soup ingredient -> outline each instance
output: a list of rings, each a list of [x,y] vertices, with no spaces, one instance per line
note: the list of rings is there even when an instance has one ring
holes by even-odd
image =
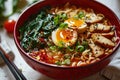
[[[47,11],[47,10],[50,8],[46,7],[42,9],[41,9],[40,13],[36,16],[34,20],[26,22],[25,26],[24,24],[23,26],[25,27],[20,27],[20,28],[19,30],[21,35],[20,36],[21,40],[21,44],[24,49],[29,52],[32,51],[32,50],[38,48],[36,49],[44,48],[46,46],[47,38],[51,33],[54,29],[56,29],[57,26],[55,25],[54,24],[53,18],[54,19],[52,14],[48,14]]]
[[[61,14],[56,14],[53,21],[55,22],[53,23],[57,26],[60,26],[61,25],[61,21],[62,22],[68,18],[67,15],[68,14],[63,13]]]
[[[69,28],[70,27],[75,26],[75,27],[79,27],[85,22],[82,20],[71,18],[68,19],[64,22],[68,23]]]
[[[90,30],[89,28],[90,32],[109,32],[111,28],[111,26],[100,23],[95,23],[91,25],[90,26]]]
[[[87,49],[88,47],[88,42],[86,41],[82,41],[81,45],[79,41],[78,43],[77,41],[75,49],[76,51],[81,53]]]
[[[101,35],[97,34],[93,34],[92,37],[94,41],[94,42],[104,47],[113,48],[115,46],[114,42],[113,42],[109,39],[108,39],[105,37]]]
[[[7,20],[4,22],[4,26],[7,32],[9,33],[13,33],[14,32],[14,28],[16,21],[14,20]]]
[[[30,54],[30,56],[35,58],[36,59],[40,61],[42,61],[53,64],[54,62],[53,58],[49,56],[48,55],[44,49],[39,50],[41,51],[32,51],[34,52],[31,52],[35,54]]]
[[[89,45],[92,50],[92,51],[96,58],[97,57],[98,57],[104,54],[105,50],[100,46],[99,45],[95,45],[95,43],[91,40],[90,39],[90,44]]]
[[[85,17],[85,13],[82,11],[80,11],[78,15],[78,18],[83,19],[81,18]]]
[[[56,45],[60,47],[66,47],[74,45],[77,39],[77,32],[75,30],[69,29],[64,29],[58,28],[58,29],[52,32],[52,39],[55,45]]]
[[[101,35],[109,39],[110,39],[114,36],[114,32],[110,31],[112,32],[106,33],[102,33]]]
[[[67,23],[69,28],[78,29],[80,34],[81,33],[82,33],[86,31],[87,27],[87,25],[84,20],[72,18],[67,18],[69,19],[65,20],[65,23]]]
[[[92,12],[88,13],[87,13],[85,17],[85,21],[88,23],[93,23],[100,22],[104,17],[104,15],[102,14],[96,14]]]

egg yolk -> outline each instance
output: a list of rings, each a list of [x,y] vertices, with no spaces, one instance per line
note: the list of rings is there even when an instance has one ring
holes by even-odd
[[[61,29],[57,31],[56,36],[57,40],[60,41],[64,42],[68,42],[72,39],[73,35],[73,31]]]
[[[79,19],[70,18],[68,19],[64,22],[68,23],[68,26],[72,26],[73,28],[73,26],[76,27],[80,27],[83,23],[84,25],[84,21]]]

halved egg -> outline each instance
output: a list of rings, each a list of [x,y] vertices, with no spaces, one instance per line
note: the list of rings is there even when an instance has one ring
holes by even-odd
[[[59,46],[60,47],[66,47],[74,45],[77,39],[77,31],[72,29],[67,29],[69,28],[65,29],[61,29],[60,28],[56,29],[56,30],[52,32],[52,39],[55,45]]]
[[[85,32],[87,28],[87,25],[84,20],[71,18],[67,18],[69,19],[65,20],[65,23],[67,23],[69,28],[80,30],[77,32],[81,33]]]

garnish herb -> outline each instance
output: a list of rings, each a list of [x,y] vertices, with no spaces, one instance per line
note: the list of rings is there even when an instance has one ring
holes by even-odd
[[[83,19],[81,18],[85,17],[85,15],[83,11],[80,11],[79,14],[74,16],[75,19]]]
[[[78,46],[76,46],[76,51],[79,52],[83,52],[85,49],[85,47],[80,45]]]
[[[59,47],[63,47],[64,46],[64,42],[63,41],[59,41],[59,45],[62,45]]]
[[[56,15],[55,14],[54,20],[53,20],[55,25],[60,26],[61,22],[62,22],[67,19],[67,14],[63,13],[62,14]]]
[[[61,64],[65,65],[63,64],[70,65],[71,62],[70,59],[66,59],[63,61],[62,62]]]
[[[86,41],[82,41],[82,46],[86,47],[85,48],[85,49],[88,48],[88,42]]]
[[[67,14],[63,13],[59,15],[61,20],[62,20],[62,21],[67,19]]]
[[[73,50],[74,52],[74,48],[73,48],[69,46],[68,45],[67,49],[72,52]]]
[[[55,51],[57,48],[57,46],[50,46],[50,50],[51,50]]]
[[[82,52],[88,48],[88,42],[86,41],[82,41],[81,45],[79,41],[78,43],[77,41],[76,46],[75,50],[78,52]]]
[[[85,18],[85,16],[84,12],[80,11],[82,12],[79,12],[78,16],[81,20],[84,16]]]
[[[61,62],[60,61],[56,61],[55,64],[57,65],[61,65]]]
[[[66,23],[61,23],[59,28],[62,29],[64,29],[68,27],[68,24]]]

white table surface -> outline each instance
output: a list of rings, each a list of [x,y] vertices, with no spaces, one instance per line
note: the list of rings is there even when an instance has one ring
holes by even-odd
[[[30,67],[28,66],[19,53],[14,42],[13,37],[13,36],[8,35],[4,29],[3,28],[1,29],[0,27],[0,35],[2,36],[2,40],[6,40],[11,48],[13,52],[15,55],[14,63],[16,64],[18,68],[22,69],[23,74],[24,74],[27,79],[28,80],[54,80],[52,79],[51,79],[45,76],[40,73],[37,72]],[[115,12],[115,13],[119,18],[120,20],[120,0],[96,0],[104,4],[109,7],[109,8]],[[15,80],[13,75],[11,73],[6,65],[5,66],[1,66],[0,69],[0,80]],[[91,76],[85,79],[82,80],[101,80],[96,78],[96,77],[98,74],[98,73],[96,74]],[[119,59],[120,51],[119,53],[120,49],[117,53],[117,54],[114,59],[117,58],[118,60],[118,65],[120,62],[120,57]],[[107,66],[109,66],[120,67],[114,64],[114,60]],[[120,78],[118,79],[119,80],[120,80]],[[120,73],[120,70],[119,71]]]

